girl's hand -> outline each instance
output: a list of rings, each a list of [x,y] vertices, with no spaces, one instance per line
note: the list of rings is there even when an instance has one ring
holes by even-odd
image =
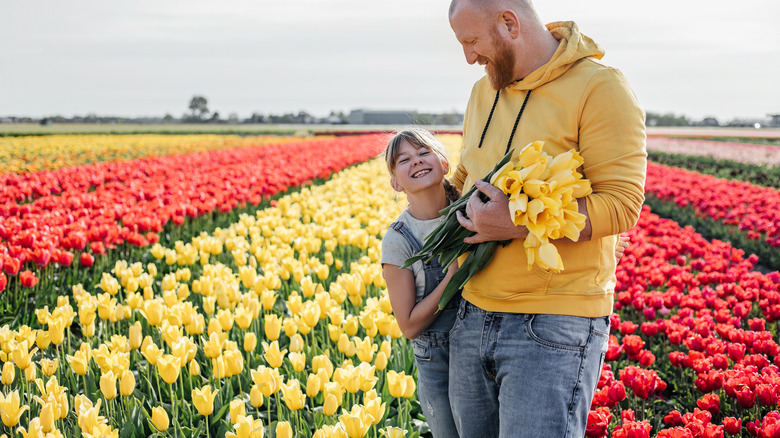
[[[629,246],[630,239],[627,233],[621,233],[619,237],[615,250],[616,261],[619,262],[628,246]]]
[[[459,264],[457,259],[453,261],[449,267],[447,272],[446,275],[448,278],[453,276],[459,267]]]

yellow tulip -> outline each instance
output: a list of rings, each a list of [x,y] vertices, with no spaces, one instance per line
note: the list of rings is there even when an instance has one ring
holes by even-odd
[[[133,373],[129,370],[125,370],[120,381],[120,392],[122,396],[130,396],[134,391],[136,385],[136,381]]]
[[[366,411],[373,417],[372,425],[376,425],[380,422],[383,417],[385,413],[386,403],[383,403],[381,399],[375,398],[364,402],[365,407]]]
[[[292,352],[288,354],[288,358],[293,367],[296,372],[301,372],[305,368],[306,362],[306,357],[304,353]]]
[[[151,419],[152,423],[157,430],[161,432],[166,431],[169,427],[169,417],[166,410],[161,407],[153,407],[152,410],[152,415]]]
[[[192,401],[199,413],[204,416],[210,415],[213,411],[213,403],[216,396],[219,391],[212,391],[211,385],[207,385],[199,389],[192,390]]]
[[[406,436],[407,430],[396,427],[391,426],[387,426],[387,427],[378,431],[387,438],[403,438]]]
[[[244,351],[249,352],[253,351],[257,345],[257,338],[255,332],[246,332],[244,337],[243,347]]]
[[[24,370],[30,365],[32,356],[38,351],[38,348],[34,348],[30,351],[28,351],[28,344],[26,340],[17,344],[12,353],[13,361],[17,368]]]
[[[12,384],[15,378],[15,367],[13,362],[6,362],[3,366],[2,370],[2,374],[0,377],[0,382],[4,385],[8,386]]]
[[[286,336],[291,337],[298,332],[299,328],[295,318],[284,318],[282,325],[284,332]]]
[[[331,416],[336,413],[337,410],[340,405],[338,400],[334,394],[327,394],[324,401],[323,408],[323,413],[327,416]]]
[[[350,340],[346,333],[342,333],[339,338],[337,345],[338,351],[344,354],[348,357],[354,356],[356,350],[354,342]]]
[[[158,298],[157,299],[149,300],[145,301],[143,310],[141,311],[142,315],[146,318],[148,323],[153,326],[157,326],[161,324],[164,316],[165,307],[163,301]]]
[[[275,435],[278,438],[292,438],[293,436],[292,429],[290,423],[286,421],[279,421],[276,426]]]
[[[222,330],[227,332],[231,330],[233,326],[234,322],[234,317],[232,312],[226,309],[222,309],[217,312],[217,320],[219,323]]]
[[[250,391],[250,402],[254,408],[260,408],[263,404],[263,395],[258,385],[253,385]]]
[[[273,369],[260,365],[257,370],[251,370],[251,376],[254,384],[258,386],[262,394],[268,397],[275,393],[279,390],[279,384],[273,373]]]
[[[181,369],[181,359],[170,354],[166,354],[157,359],[157,366],[158,372],[162,378],[166,383],[171,384],[177,380]]]
[[[270,345],[265,342],[262,343],[263,348],[264,352],[264,357],[268,363],[271,367],[276,368],[280,367],[283,363],[283,359],[285,354],[286,354],[288,349],[280,350],[279,346],[278,341],[273,341]]]
[[[54,430],[55,424],[55,420],[54,407],[52,403],[48,402],[44,402],[38,398],[39,401],[43,402],[39,417],[42,431],[46,434]]]
[[[246,330],[251,324],[253,320],[253,315],[252,311],[242,306],[236,308],[234,318],[235,322],[242,330]]]
[[[262,305],[263,309],[267,311],[272,310],[275,304],[276,298],[277,300],[278,295],[275,291],[271,290],[265,290],[260,293],[260,298]]]
[[[0,417],[4,425],[10,428],[17,425],[22,414],[29,409],[28,405],[20,405],[20,398],[18,390],[11,392],[4,396],[0,392]]]
[[[104,397],[108,400],[114,399],[117,395],[117,378],[113,372],[114,371],[109,371],[101,375],[99,383],[100,389]]]
[[[231,423],[234,425],[239,422],[239,416],[246,417],[246,409],[244,401],[237,399],[230,401],[229,407],[229,411]]]
[[[258,419],[256,420],[251,416],[239,416],[234,425],[235,432],[227,432],[225,435],[226,438],[262,438],[264,434],[265,430],[262,420]]]
[[[312,357],[312,368],[313,372],[318,373],[322,369],[326,370],[328,378],[333,375],[334,367],[328,356],[323,354]]]
[[[363,362],[369,362],[373,360],[373,353],[377,351],[378,347],[373,341],[370,337],[366,336],[364,339],[356,338],[354,340],[356,346],[356,350],[358,358]]]
[[[388,359],[384,352],[380,351],[377,355],[374,362],[375,368],[380,371],[384,370],[387,366],[388,362]]]
[[[66,327],[66,321],[62,318],[55,318],[49,322],[48,331],[49,336],[51,341],[54,345],[58,345],[62,343],[64,339],[64,331]]]
[[[295,333],[290,339],[289,352],[300,352],[304,349],[305,345],[303,338],[300,333]]]
[[[409,398],[413,397],[416,390],[416,383],[413,376],[409,375],[408,375],[404,377],[406,382],[405,389],[403,396],[405,398]]]
[[[315,374],[309,374],[307,378],[306,387],[306,395],[310,398],[314,398],[320,391],[322,384],[321,379]]]
[[[273,341],[278,340],[282,326],[282,321],[278,315],[272,314],[266,314],[264,317],[264,331],[265,335],[269,340]]]
[[[315,327],[319,321],[321,312],[320,306],[314,301],[307,301],[306,305],[305,305],[301,314],[302,319],[305,324],[310,328]]]
[[[37,375],[37,368],[35,364],[31,364],[31,365],[27,367],[24,371],[25,379],[27,382],[31,382],[35,380]]]
[[[356,334],[359,327],[359,322],[356,316],[351,314],[346,316],[344,327],[345,332],[350,336],[354,336]]]
[[[232,376],[240,374],[243,370],[244,364],[244,360],[243,356],[239,350],[235,349],[226,350],[223,354],[223,358],[225,365],[225,373],[227,377]]]
[[[286,384],[281,384],[281,389],[283,396],[282,398],[285,402],[289,409],[294,411],[302,409],[305,405],[306,397],[301,389],[299,381],[296,379],[292,379]]]
[[[140,321],[136,321],[133,325],[130,326],[128,339],[129,337],[130,348],[134,350],[140,348],[143,337],[142,328]]]
[[[212,359],[212,376],[218,379],[222,379],[226,377],[226,368],[224,360],[224,356],[220,355],[219,357]]]
[[[212,332],[209,337],[207,341],[204,342],[203,347],[204,352],[207,357],[212,359],[222,355],[223,341],[220,335],[216,332]]]
[[[189,368],[189,372],[190,376],[199,376],[200,374],[200,367],[197,361],[194,360],[190,362]]]
[[[399,398],[403,397],[406,391],[407,380],[404,372],[398,373],[393,370],[387,371],[387,380],[390,393],[392,397]]]
[[[351,413],[346,413],[339,416],[339,422],[343,425],[347,435],[350,438],[363,438],[371,425],[371,421],[365,421],[363,416]]]

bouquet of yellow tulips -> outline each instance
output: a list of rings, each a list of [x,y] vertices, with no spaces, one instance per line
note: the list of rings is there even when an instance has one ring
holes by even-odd
[[[489,174],[482,179],[498,188],[509,197],[509,210],[515,225],[528,227],[529,233],[524,242],[529,271],[534,263],[545,269],[557,272],[563,269],[562,259],[551,240],[566,237],[576,242],[585,223],[585,216],[578,211],[577,199],[591,193],[590,182],[576,171],[583,163],[582,157],[573,149],[552,157],[542,150],[544,142],[536,141],[524,147],[514,162],[511,158],[514,151],[509,151]],[[440,309],[478,272],[489,263],[498,245],[507,245],[509,241],[492,241],[475,244],[464,243],[463,239],[474,234],[461,226],[456,217],[456,212],[461,211],[464,215],[467,201],[477,188],[472,187],[468,192],[441,212],[446,218],[427,238],[422,249],[405,263],[404,268],[421,259],[429,260],[437,255],[444,270],[462,254],[469,253],[446,287],[439,302]]]

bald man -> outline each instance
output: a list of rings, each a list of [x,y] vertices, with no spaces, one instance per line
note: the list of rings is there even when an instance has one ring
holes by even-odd
[[[487,75],[474,85],[464,119],[464,146],[453,182],[462,191],[474,185],[490,199],[486,202],[473,195],[459,222],[477,234],[465,240],[470,243],[513,239],[506,247],[499,247],[490,263],[466,284],[459,312],[450,337],[450,399],[460,437],[582,437],[608,342],[610,314],[613,306],[616,263],[614,253],[618,235],[636,224],[643,201],[646,160],[644,114],[622,73],[599,62],[605,52],[571,22],[542,23],[529,0],[454,0],[450,8],[450,24],[469,64],[483,64]],[[511,148],[517,154],[524,145],[539,140],[545,141],[544,150],[552,156],[575,148],[585,161],[580,171],[591,182],[593,193],[577,201],[579,210],[587,219],[577,242],[566,239],[554,242],[565,267],[557,274],[534,265],[530,270],[523,245],[528,229],[511,222],[507,198],[500,190],[480,181]]]

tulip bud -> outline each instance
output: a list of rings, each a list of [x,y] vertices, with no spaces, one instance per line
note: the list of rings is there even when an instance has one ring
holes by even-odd
[[[249,332],[245,334],[243,347],[244,351],[249,352],[253,351],[256,348],[257,344],[257,338],[254,332]]]
[[[151,419],[153,424],[158,431],[162,432],[166,431],[169,427],[169,418],[167,412],[161,407],[153,407],[152,410],[152,417]]]
[[[238,421],[238,416],[246,416],[246,408],[244,402],[241,400],[232,400],[229,405],[230,419],[232,424],[235,425]]]
[[[8,386],[12,384],[15,378],[15,367],[13,362],[6,362],[3,366],[2,371],[2,375],[0,378],[0,382],[4,385]]]
[[[108,400],[114,399],[117,395],[116,381],[116,377],[112,371],[108,371],[108,372],[101,375],[99,383],[100,389],[104,397]]]
[[[120,383],[120,391],[121,395],[126,397],[132,394],[134,390],[136,385],[136,381],[134,376],[132,372],[128,370],[125,370],[122,376]]]
[[[189,368],[189,372],[190,376],[199,376],[200,374],[200,367],[197,361],[194,360],[190,362]]]
[[[257,385],[253,385],[250,391],[250,402],[254,408],[260,408],[263,404],[263,397],[262,393]]]
[[[292,429],[290,423],[286,421],[281,421],[277,423],[276,430],[276,438],[292,438],[293,434],[292,433]]]

